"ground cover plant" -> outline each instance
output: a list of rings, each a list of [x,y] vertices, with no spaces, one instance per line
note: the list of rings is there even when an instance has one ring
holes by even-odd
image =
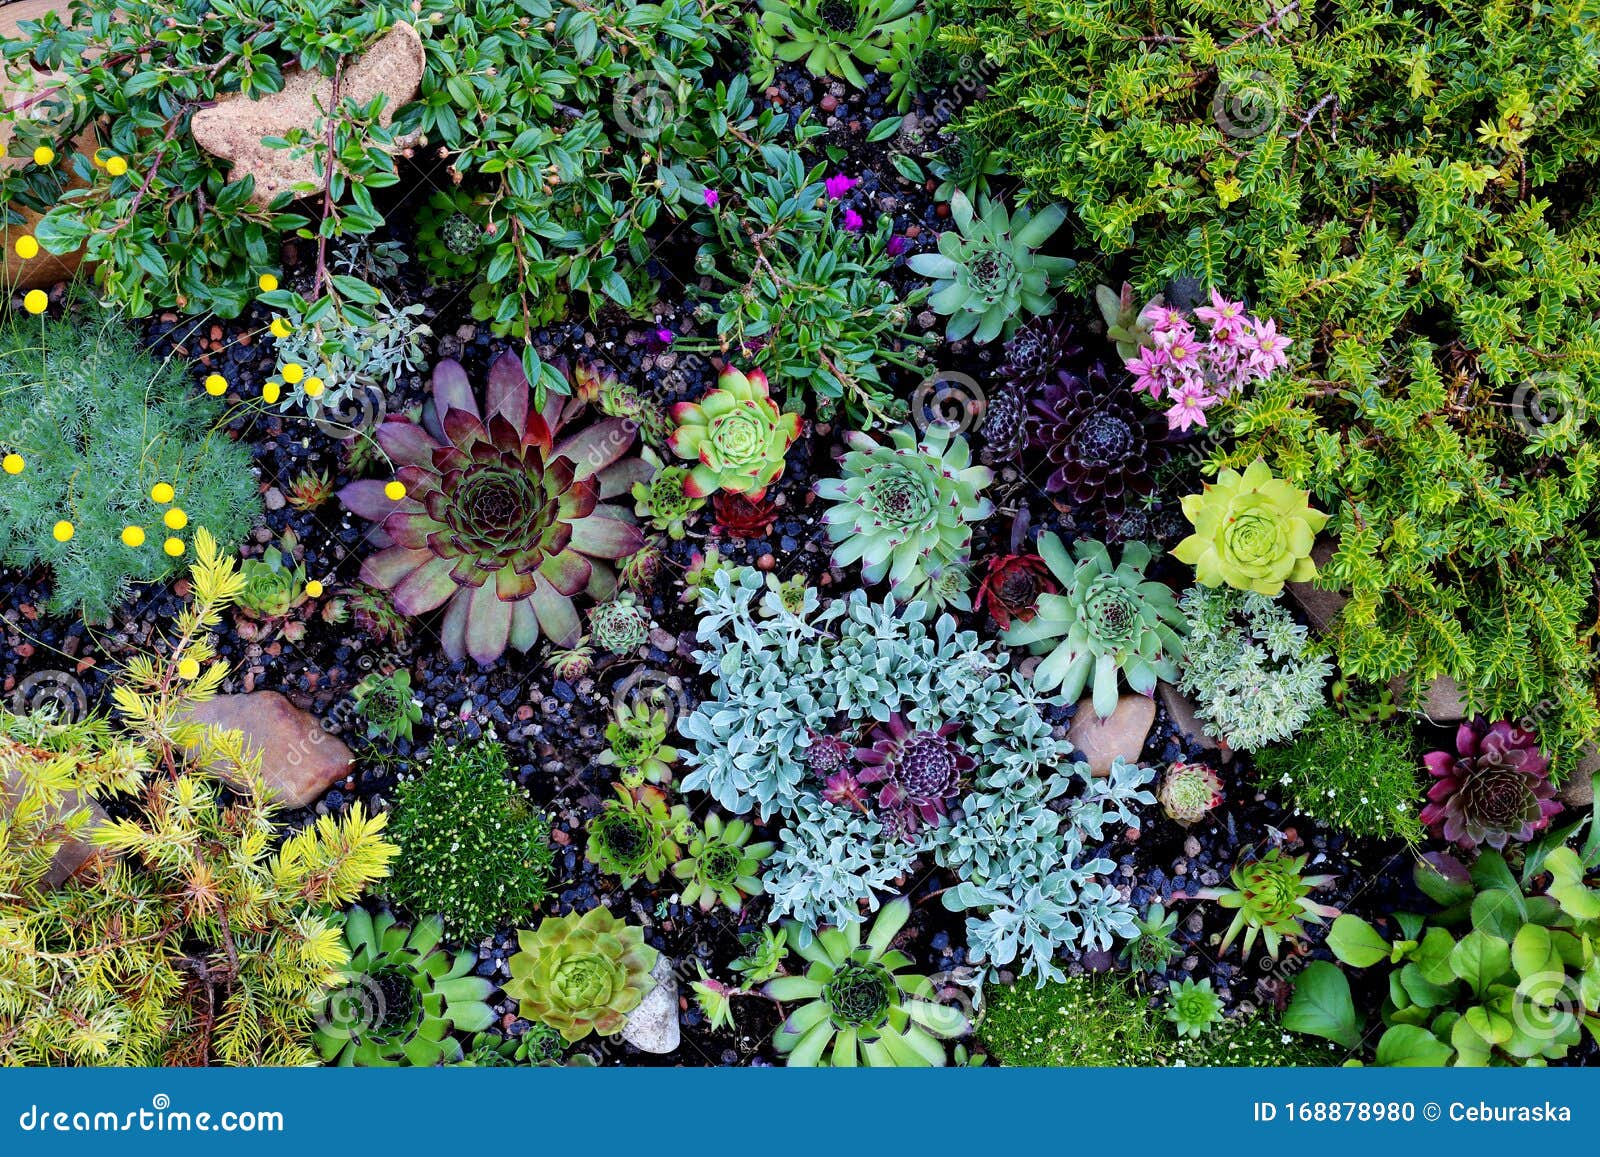
[[[82,0],[3,35],[7,310],[0,340],[0,1059],[12,1065],[1589,1065],[1600,1055],[1600,855],[1594,408],[1600,400],[1600,64],[1595,1],[1358,3],[915,0],[448,0],[352,5],[336,0]]]

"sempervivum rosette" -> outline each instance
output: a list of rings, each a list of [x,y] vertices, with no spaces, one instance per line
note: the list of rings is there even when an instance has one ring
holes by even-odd
[[[743,373],[730,366],[720,374],[717,385],[698,402],[674,404],[670,413],[677,426],[668,444],[673,452],[683,458],[697,461],[684,485],[685,492],[701,499],[719,490],[746,495],[754,503],[763,498],[767,489],[783,472],[785,453],[801,432],[799,415],[781,412],[770,396],[767,377],[760,369]]]
[[[1286,581],[1309,582],[1317,576],[1311,553],[1316,534],[1323,529],[1330,516],[1309,506],[1308,493],[1275,476],[1265,462],[1257,459],[1243,474],[1230,468],[1221,469],[1215,482],[1205,485],[1201,495],[1188,495],[1182,501],[1183,513],[1195,529],[1172,551],[1175,558],[1196,567],[1196,582],[1213,588],[1225,584],[1271,597],[1280,594]]]
[[[862,768],[856,779],[863,784],[882,783],[877,802],[903,831],[914,834],[922,823],[934,824],[947,813],[948,804],[960,794],[963,777],[975,767],[977,762],[949,738],[959,728],[951,723],[937,729],[912,729],[899,714],[892,715],[886,724],[874,729],[872,746],[856,750],[855,755]]]
[[[433,396],[420,425],[402,417],[389,417],[375,433],[405,493],[396,500],[383,480],[355,481],[339,493],[348,509],[379,524],[368,536],[380,549],[363,562],[361,580],[391,594],[396,610],[417,616],[448,604],[440,633],[447,656],[493,662],[509,645],[527,651],[543,634],[564,648],[575,645],[583,630],[572,598],[582,592],[601,600],[614,594],[617,580],[609,562],[640,550],[644,540],[625,508],[604,502],[625,493],[649,472],[638,459],[623,459],[634,440],[634,430],[621,420],[607,420],[561,438],[562,430],[584,410],[581,402],[551,394],[542,412],[532,408],[528,381],[518,357],[503,354],[490,369],[484,407],[480,409],[462,365],[450,359],[439,363],[433,374]]]
[[[1037,420],[1032,443],[1043,452],[1051,470],[1042,487],[1051,495],[1062,495],[1077,504],[1094,504],[1110,516],[1121,515],[1129,499],[1147,497],[1154,491],[1154,470],[1167,460],[1167,423],[1160,413],[1143,408],[1128,389],[1108,383],[1103,366],[1096,363],[1082,375],[1063,370],[1044,383],[1042,395],[1032,402]]]
[[[1549,760],[1539,749],[1536,736],[1504,720],[1491,725],[1481,716],[1458,726],[1455,754],[1438,750],[1424,756],[1424,764],[1436,781],[1428,793],[1429,803],[1421,811],[1421,819],[1440,837],[1470,851],[1481,843],[1499,849],[1512,839],[1523,843],[1548,826],[1551,817],[1562,809],[1548,778]]]

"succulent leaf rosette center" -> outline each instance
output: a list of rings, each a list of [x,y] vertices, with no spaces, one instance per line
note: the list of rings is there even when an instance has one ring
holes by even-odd
[[[922,823],[936,824],[960,792],[964,776],[977,764],[951,737],[960,729],[954,723],[935,729],[913,729],[899,713],[873,732],[873,746],[856,750],[856,758],[862,766],[858,779],[861,784],[882,783],[877,802],[895,822],[909,832],[915,832]]]
[[[604,1005],[610,1001],[615,985],[614,971],[608,961],[598,956],[584,956],[563,961],[556,970],[553,979],[553,995],[570,1008],[584,1009]]]
[[[1503,720],[1492,725],[1480,716],[1458,727],[1456,753],[1432,752],[1423,757],[1425,765],[1436,781],[1428,792],[1429,804],[1422,810],[1421,818],[1437,835],[1470,851],[1481,844],[1503,849],[1509,841],[1525,842],[1548,825],[1551,817],[1562,809],[1548,776],[1549,760],[1540,749],[1535,735]]]
[[[850,961],[841,966],[824,988],[822,997],[828,1006],[835,1027],[871,1030],[880,1027],[887,1019],[889,1011],[898,997],[898,987],[891,973],[879,963]]]

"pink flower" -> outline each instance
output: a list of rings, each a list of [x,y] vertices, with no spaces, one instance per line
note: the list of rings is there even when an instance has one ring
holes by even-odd
[[[1245,313],[1242,303],[1230,301],[1214,288],[1211,291],[1211,305],[1198,307],[1195,311],[1195,316],[1210,327],[1210,338],[1212,342],[1226,344],[1235,340],[1241,335],[1245,321]]]
[[[1189,324],[1180,311],[1165,306],[1150,304],[1141,312],[1140,319],[1154,334],[1159,335],[1172,332],[1180,329],[1189,330]]]
[[[862,216],[853,209],[845,208],[843,215],[843,225],[846,230],[852,232],[858,232],[862,230],[864,223]]]
[[[655,336],[659,342],[670,345],[675,340],[675,335],[673,331],[665,327],[656,329]]]
[[[1164,373],[1169,360],[1167,351],[1159,347],[1143,347],[1136,356],[1125,363],[1126,368],[1135,377],[1134,392],[1148,390],[1153,398],[1159,398],[1164,388]]]
[[[887,243],[886,252],[891,257],[897,257],[906,251],[909,247],[909,242],[904,236],[896,234],[890,237]]]
[[[1253,331],[1244,334],[1241,340],[1243,346],[1251,352],[1250,364],[1262,377],[1288,364],[1288,352],[1291,342],[1277,332],[1275,321],[1255,319]]]
[[[709,207],[716,208],[720,198],[718,192],[710,188],[706,188],[703,194],[704,203]]]
[[[1192,425],[1207,426],[1205,410],[1218,401],[1217,397],[1205,393],[1202,385],[1187,383],[1168,396],[1175,404],[1165,413],[1170,429],[1187,431]]]
[[[857,185],[859,181],[847,175],[841,173],[826,178],[824,183],[827,196],[831,200],[839,200],[852,188]]]

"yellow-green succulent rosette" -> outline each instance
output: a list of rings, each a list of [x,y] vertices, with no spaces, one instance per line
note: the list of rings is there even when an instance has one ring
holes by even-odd
[[[1272,597],[1280,594],[1286,581],[1310,581],[1317,573],[1310,555],[1316,536],[1330,516],[1309,506],[1308,493],[1275,476],[1265,462],[1258,459],[1243,472],[1223,468],[1215,483],[1206,485],[1201,494],[1185,496],[1181,508],[1195,530],[1174,549],[1175,558],[1196,567],[1196,582],[1209,587],[1226,585]]]

